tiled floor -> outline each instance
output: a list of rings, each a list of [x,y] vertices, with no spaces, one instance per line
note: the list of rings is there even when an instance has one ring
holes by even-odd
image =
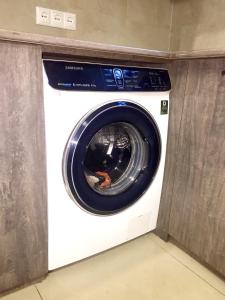
[[[148,234],[130,242],[96,256],[62,269],[52,272],[43,282],[9,295],[2,298],[4,300],[101,300],[127,300],[152,300],[225,300],[225,282],[220,279],[174,245],[170,243],[165,243],[158,238],[153,234]]]

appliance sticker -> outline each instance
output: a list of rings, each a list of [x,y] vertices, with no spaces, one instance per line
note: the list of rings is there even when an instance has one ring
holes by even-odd
[[[167,114],[168,114],[168,100],[161,100],[161,113],[162,115]]]

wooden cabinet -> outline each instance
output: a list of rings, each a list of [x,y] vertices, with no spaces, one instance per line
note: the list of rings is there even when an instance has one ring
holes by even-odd
[[[163,191],[158,224],[158,233],[165,238],[167,233],[202,261],[221,274],[225,276],[225,77],[221,73],[225,68],[225,59],[211,59],[209,60],[196,60],[175,62],[171,69],[173,85],[170,128],[168,146],[168,152]]]
[[[159,235],[166,239],[168,234],[200,259],[225,276],[225,77],[221,73],[225,68],[225,59],[220,59],[176,61],[169,66],[173,87],[171,98],[168,147],[163,189],[157,230]],[[0,148],[0,293],[24,285],[39,279],[47,274],[47,206],[43,98],[42,83],[41,46],[2,42],[0,48]]]
[[[44,276],[47,272],[47,209],[44,132],[43,97],[42,93],[41,50],[39,46],[11,43],[0,43],[0,139],[0,261],[0,292],[5,291],[26,284]]]
[[[157,228],[157,234],[165,240],[169,239],[168,238],[168,232],[170,216],[171,204],[172,199],[173,195],[174,179],[176,167],[177,157],[178,151],[179,135],[180,125],[182,116],[187,75],[188,67],[188,62],[184,61],[179,61],[168,65],[169,72],[172,86],[172,90],[170,96],[170,111],[168,133],[168,137],[166,157],[165,166],[164,177],[162,189],[162,193],[161,197]]]

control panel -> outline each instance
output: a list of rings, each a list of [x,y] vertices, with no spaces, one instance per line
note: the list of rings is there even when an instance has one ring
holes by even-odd
[[[166,91],[170,90],[171,86],[169,75],[167,70],[161,69],[140,68],[132,67],[105,65],[85,63],[71,62],[51,60],[47,59],[43,61],[49,83],[53,88],[61,90],[99,91]]]

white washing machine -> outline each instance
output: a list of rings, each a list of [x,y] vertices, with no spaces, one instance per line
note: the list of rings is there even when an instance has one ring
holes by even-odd
[[[156,227],[163,177],[167,138],[170,80],[167,70],[105,65],[45,59],[43,63],[44,97],[47,161],[48,203],[49,271],[85,258],[130,240],[151,231]]]

